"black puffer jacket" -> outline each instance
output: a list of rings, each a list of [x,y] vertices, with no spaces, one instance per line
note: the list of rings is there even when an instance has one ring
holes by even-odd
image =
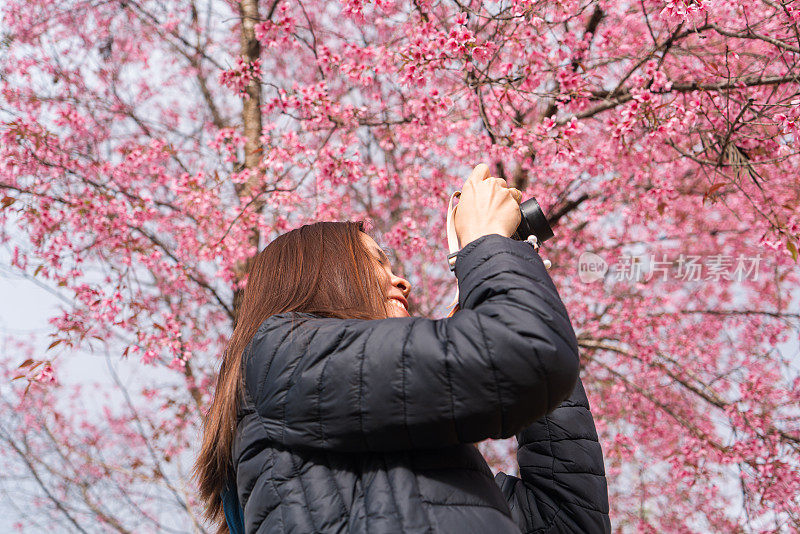
[[[320,317],[306,313],[275,314],[263,323],[243,355],[245,394],[233,450],[239,500],[243,504],[246,533],[429,533],[610,532],[607,492],[600,447],[584,390],[580,381],[577,342],[566,311],[539,255],[526,243],[494,234],[473,241],[459,252],[455,267],[462,309],[452,317],[437,320],[409,317],[366,321]],[[520,478],[492,473],[473,442],[516,435],[519,441]]]

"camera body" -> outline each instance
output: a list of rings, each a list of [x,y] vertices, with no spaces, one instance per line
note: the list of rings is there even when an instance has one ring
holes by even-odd
[[[540,206],[534,197],[531,198],[520,204],[521,218],[520,224],[511,238],[517,240],[525,240],[531,235],[535,235],[541,243],[553,237],[554,233],[547,220]]]

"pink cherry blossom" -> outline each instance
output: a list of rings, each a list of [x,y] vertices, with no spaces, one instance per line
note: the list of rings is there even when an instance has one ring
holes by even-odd
[[[446,264],[445,208],[449,197],[479,161],[543,206],[557,234],[541,250],[578,335],[585,383],[603,449],[615,532],[788,532],[800,529],[800,455],[797,286],[800,240],[798,34],[799,8],[790,2],[751,0],[645,0],[640,3],[514,0],[493,3],[383,0],[326,2],[212,2],[206,10],[190,2],[108,2],[7,0],[0,8],[4,35],[0,65],[0,235],[8,250],[8,268],[56,292],[64,305],[47,318],[53,337],[9,339],[2,367],[10,387],[2,392],[3,467],[30,485],[29,517],[14,518],[27,529],[45,523],[60,531],[99,522],[119,531],[199,530],[202,519],[186,475],[235,314],[234,293],[246,285],[248,259],[277,235],[307,222],[364,218],[375,239],[395,251],[394,271],[412,281],[411,314],[440,317],[456,284]],[[142,371],[104,384],[68,382],[70,364],[88,356]],[[513,441],[480,444],[493,469],[513,470]],[[581,282],[578,265],[586,251],[598,255],[609,267],[602,281]],[[242,24],[242,9],[255,7],[258,15]]]

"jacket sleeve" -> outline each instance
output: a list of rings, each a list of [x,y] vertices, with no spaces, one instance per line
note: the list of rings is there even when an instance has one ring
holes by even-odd
[[[609,504],[602,452],[586,394],[582,382],[578,380],[572,395],[552,412],[526,428],[516,436],[519,444],[517,455],[521,479],[498,472],[495,479],[507,501],[513,516],[523,533],[610,533]]]
[[[529,244],[492,233],[472,241],[458,252],[455,266],[461,310],[451,317],[437,320],[415,317],[363,320],[320,317],[306,313],[275,314],[266,320],[255,334],[243,357],[246,401],[251,403],[269,440],[285,446],[347,451],[369,451],[432,448],[510,436],[557,407],[573,390],[579,371],[577,341],[565,308],[538,254]]]

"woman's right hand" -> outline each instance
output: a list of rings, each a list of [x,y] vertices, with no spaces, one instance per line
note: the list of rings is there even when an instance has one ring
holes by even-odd
[[[489,177],[489,167],[485,164],[480,164],[475,167],[462,188],[454,218],[454,224],[460,247],[464,247],[470,242],[484,235],[493,234],[499,234],[506,237],[511,237],[517,229],[521,220],[521,214],[519,206],[521,199],[521,192],[514,188],[508,188],[505,179]]]

